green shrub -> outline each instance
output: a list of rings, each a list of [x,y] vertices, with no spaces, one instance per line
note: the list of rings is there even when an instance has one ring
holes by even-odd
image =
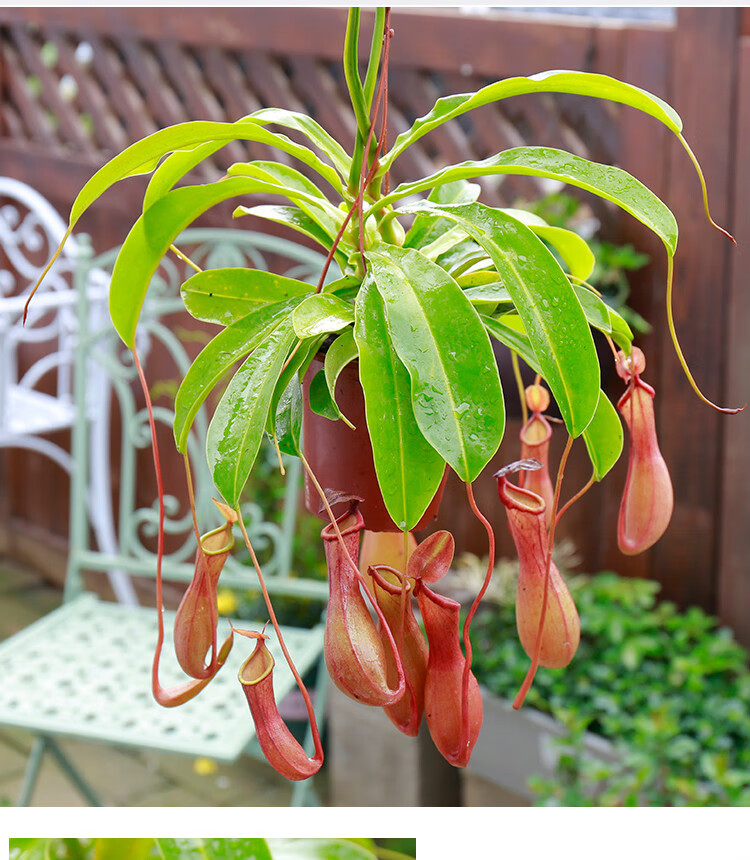
[[[658,583],[604,573],[570,582],[580,612],[582,631],[581,646],[571,665],[564,670],[540,670],[526,703],[559,719],[568,729],[554,780],[534,779],[531,784],[539,805],[584,806],[686,806],[750,806],[750,675],[747,652],[734,641],[731,633],[697,607],[680,613],[672,602],[657,602]],[[472,637],[475,650],[474,670],[481,684],[500,697],[512,698],[523,679],[530,662],[517,641],[513,606],[501,605],[484,611],[476,621]],[[588,730],[613,741],[620,754],[615,764],[596,760],[583,750],[583,735]]]

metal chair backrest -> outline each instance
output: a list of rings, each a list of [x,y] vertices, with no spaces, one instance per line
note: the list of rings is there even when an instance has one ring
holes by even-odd
[[[66,600],[85,590],[83,571],[116,571],[129,576],[152,577],[156,569],[156,537],[158,514],[148,418],[130,351],[120,342],[109,320],[94,330],[85,328],[91,284],[111,272],[119,248],[78,264],[76,280],[81,337],[76,361],[75,392],[77,412],[72,454],[76,464],[71,487],[70,557],[66,581]],[[141,316],[135,344],[151,388],[159,437],[166,496],[164,579],[187,583],[192,576],[196,543],[188,501],[186,477],[181,455],[175,453],[172,432],[174,393],[191,360],[189,354],[208,339],[208,330],[186,314],[179,293],[180,284],[193,272],[179,259],[169,254],[152,280]],[[319,253],[277,237],[237,230],[197,228],[184,231],[175,244],[202,268],[250,266],[313,282],[319,277],[325,257]],[[275,517],[248,498],[242,507],[249,534],[260,556],[270,592],[326,600],[326,582],[295,575],[291,568],[292,546],[301,482],[300,461],[289,458],[285,492]],[[205,438],[208,422],[205,407],[198,412],[188,445],[200,532],[219,526],[221,518],[211,500],[216,494],[205,460]],[[222,575],[223,585],[250,588],[256,580],[253,569],[230,557]]]
[[[75,346],[76,295],[71,287],[79,252],[78,240],[71,236],[37,292],[24,325],[23,317],[26,301],[49,258],[64,236],[66,227],[61,217],[41,194],[26,184],[10,177],[0,177],[0,446],[26,448],[40,451],[69,470],[70,462],[67,452],[43,438],[43,434],[70,427],[72,423],[72,370]]]

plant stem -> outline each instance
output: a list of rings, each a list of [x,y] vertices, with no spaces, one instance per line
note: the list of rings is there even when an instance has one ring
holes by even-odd
[[[364,86],[364,96],[368,114],[371,109],[372,101],[374,96],[380,60],[380,56],[386,16],[386,11],[385,7],[377,7],[372,39],[370,53]]]
[[[520,370],[518,354],[511,349],[511,358],[513,371],[518,390],[522,416],[522,426],[525,426],[528,420],[528,411],[525,394],[525,389]]]
[[[556,521],[559,521],[565,512],[584,495],[585,495],[595,482],[595,474],[592,475],[588,482],[569,500],[562,507],[557,513],[556,517]]]
[[[358,50],[360,11],[360,7],[351,7],[349,11],[344,46],[343,64],[345,77],[359,133],[363,137],[367,135],[369,128],[368,109],[358,67]]]

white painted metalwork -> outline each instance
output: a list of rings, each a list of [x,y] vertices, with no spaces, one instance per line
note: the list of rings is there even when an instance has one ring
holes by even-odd
[[[71,475],[73,464],[70,452],[45,436],[73,427],[76,413],[72,393],[72,376],[77,334],[77,293],[73,286],[74,271],[92,254],[86,236],[70,237],[29,305],[25,324],[23,317],[28,298],[49,259],[65,235],[66,227],[60,216],[44,197],[28,185],[9,177],[0,177],[0,246],[6,267],[0,270],[0,447],[31,450],[48,457]],[[88,500],[98,541],[103,550],[113,552],[117,549],[110,506],[101,503],[110,495],[100,495]],[[108,275],[92,268],[87,279],[91,325],[98,325],[105,318]],[[109,573],[110,582],[119,601],[133,605],[138,602],[128,575],[116,570]],[[31,344],[38,345],[44,353],[22,372],[23,350]],[[91,384],[98,398],[103,396],[107,378],[101,372]],[[90,421],[107,420],[102,410],[90,409]],[[108,428],[102,427],[94,438],[101,438]],[[105,483],[108,479],[108,474],[99,476]]]

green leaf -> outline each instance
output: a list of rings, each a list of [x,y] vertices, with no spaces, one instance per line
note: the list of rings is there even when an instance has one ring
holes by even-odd
[[[515,314],[508,314],[498,317],[493,317],[480,314],[481,320],[491,335],[518,354],[527,365],[542,375],[540,364],[520,317]]]
[[[358,357],[358,349],[353,329],[347,328],[331,345],[325,355],[324,366],[325,376],[331,399],[337,411],[337,416],[353,429],[356,428],[341,411],[335,399],[335,389],[338,378],[345,366]]]
[[[333,421],[339,420],[340,412],[331,395],[322,369],[311,380],[308,396],[310,408],[315,414]]]
[[[296,373],[290,380],[288,385],[279,399],[275,415],[274,430],[279,448],[282,452],[292,456],[301,456],[301,445],[300,441],[303,416],[303,396],[300,382]]]
[[[463,180],[453,182],[434,187],[428,196],[428,200],[440,204],[458,204],[476,202],[482,189],[480,185]],[[410,247],[419,248],[424,251],[425,246],[432,243],[446,232],[450,225],[449,222],[442,222],[420,216],[417,216],[407,234],[404,243],[404,247]]]
[[[376,855],[366,847],[347,839],[306,839],[296,838],[290,839],[276,838],[267,840],[271,854],[272,860],[376,860]]]
[[[239,206],[232,212],[235,218],[247,215],[255,216],[284,225],[309,237],[322,246],[329,250],[332,244],[333,237],[308,215],[296,206],[262,204],[255,207]],[[347,255],[337,247],[334,257],[340,268],[345,268],[347,261]]]
[[[275,423],[279,402],[294,376],[303,378],[309,365],[319,350],[326,337],[326,335],[300,340],[286,364],[279,378],[272,398],[267,425],[267,431],[271,437],[276,431]]]
[[[186,373],[176,395],[174,410],[174,433],[177,450],[185,453],[189,433],[196,415],[208,395],[232,366],[262,343],[284,318],[289,316],[299,299],[291,300],[269,304],[246,316],[237,320],[213,338],[200,352]]]
[[[192,276],[182,285],[181,292],[186,309],[196,319],[225,326],[229,325],[268,305],[293,298],[301,299],[314,292],[310,284],[265,271],[248,268],[226,268],[222,269],[208,269]]]
[[[293,129],[302,133],[329,158],[342,177],[348,177],[351,164],[351,159],[341,145],[316,122],[307,115],[297,112],[276,108],[263,108],[251,114],[247,117],[262,125],[273,124]]]
[[[284,363],[295,338],[291,318],[286,318],[269,336],[266,342],[254,350],[230,382],[216,409],[208,430],[206,445],[208,462],[211,469],[216,487],[230,506],[236,507],[251,471],[259,450],[267,420],[271,402]]]
[[[180,232],[201,214],[219,202],[241,194],[273,191],[274,186],[250,178],[236,177],[215,183],[174,189],[160,199],[138,218],[124,242],[114,266],[110,285],[109,310],[115,328],[127,347],[134,348],[136,326],[148,286],[163,256]]]
[[[588,426],[582,435],[594,470],[595,479],[600,482],[618,460],[622,451],[624,438],[622,424],[615,408],[605,394],[601,390],[595,414]]]
[[[604,75],[581,72],[556,70],[539,73],[528,77],[514,77],[488,85],[475,93],[454,95],[439,99],[430,111],[397,137],[392,148],[381,160],[380,172],[384,173],[390,170],[395,159],[406,149],[434,128],[472,109],[513,96],[531,93],[568,93],[606,99],[636,108],[656,118],[678,136],[683,126],[680,117],[666,102],[646,91]]]
[[[574,288],[588,320],[591,325],[612,337],[615,342],[624,350],[629,351],[633,338],[632,331],[624,319],[598,296],[586,287],[575,285]]]
[[[195,858],[195,860],[274,860],[271,853],[266,840],[254,838],[245,839],[240,838],[192,839],[183,838],[179,839],[155,839],[164,860],[185,860],[185,858]]]
[[[208,143],[228,142],[232,140],[248,140],[261,142],[291,154],[317,171],[333,184],[340,182],[335,172],[307,148],[294,143],[283,135],[274,134],[257,123],[245,120],[234,123],[198,121],[178,124],[158,131],[133,144],[110,160],[86,183],[74,202],[69,221],[71,229],[94,201],[113,185],[124,178],[153,171],[162,157],[171,152],[189,150]]]
[[[354,308],[352,304],[331,293],[321,293],[309,296],[297,307],[293,315],[293,320],[295,331],[300,338],[313,337],[326,333],[337,332],[354,323]]]
[[[147,187],[143,200],[142,211],[146,210],[155,202],[171,190],[185,176],[200,163],[214,154],[227,145],[228,141],[224,140],[217,141],[211,140],[189,150],[173,152],[156,168]]]
[[[412,383],[408,372],[395,352],[391,342],[383,300],[371,279],[366,278],[357,299],[354,337],[359,354],[359,372],[365,398],[366,420],[373,447],[373,456],[379,485],[389,514],[400,529],[412,529],[420,520],[439,487],[445,468],[445,461],[426,440],[416,420],[412,403]]]
[[[496,280],[492,282],[464,289],[464,293],[470,300],[473,304],[477,302],[492,302],[503,305],[503,310],[511,310],[514,306],[509,291],[504,287],[500,281]],[[497,274],[493,273],[496,279]]]
[[[501,211],[474,203],[463,206],[434,207],[437,214],[444,215],[461,224],[470,236],[483,247],[492,259],[501,281],[509,291],[541,367],[541,373],[552,391],[571,436],[577,437],[585,428],[593,416],[598,399],[600,373],[598,359],[589,326],[576,294],[559,264],[551,253],[529,228]]]
[[[618,460],[622,450],[623,440],[623,430],[618,414],[604,393],[600,389],[596,409],[593,417],[582,434],[593,467],[596,481],[600,481]],[[508,314],[498,318],[482,316],[482,320],[490,333],[499,341],[514,351],[536,372],[541,373],[539,362],[519,317],[513,314]]]
[[[453,181],[457,178],[507,174],[543,176],[579,187],[618,205],[657,234],[672,255],[676,250],[678,229],[675,218],[666,205],[649,189],[634,177],[619,168],[589,161],[561,150],[543,147],[517,147],[481,161],[469,161],[447,167],[421,180],[400,185],[376,204],[377,211],[399,200],[445,182]]]
[[[152,838],[100,838],[95,841],[94,860],[147,860],[155,841]]]
[[[551,226],[540,226],[530,225],[530,229],[538,236],[547,242],[557,251],[573,277],[583,281],[587,280],[593,271],[596,262],[595,257],[586,241],[573,231],[563,228]]]
[[[301,210],[317,223],[326,234],[333,240],[344,221],[345,214],[328,200],[317,187],[317,186],[292,167],[271,162],[254,161],[249,163],[235,163],[227,169],[227,176],[246,176],[277,185],[276,194],[292,199]]]
[[[391,338],[396,351],[411,376],[414,413],[423,435],[463,481],[473,481],[498,449],[504,431],[505,417],[502,391],[493,352],[486,332],[476,312],[455,281],[442,269],[415,250],[380,244],[367,255],[377,287],[384,301]]]

